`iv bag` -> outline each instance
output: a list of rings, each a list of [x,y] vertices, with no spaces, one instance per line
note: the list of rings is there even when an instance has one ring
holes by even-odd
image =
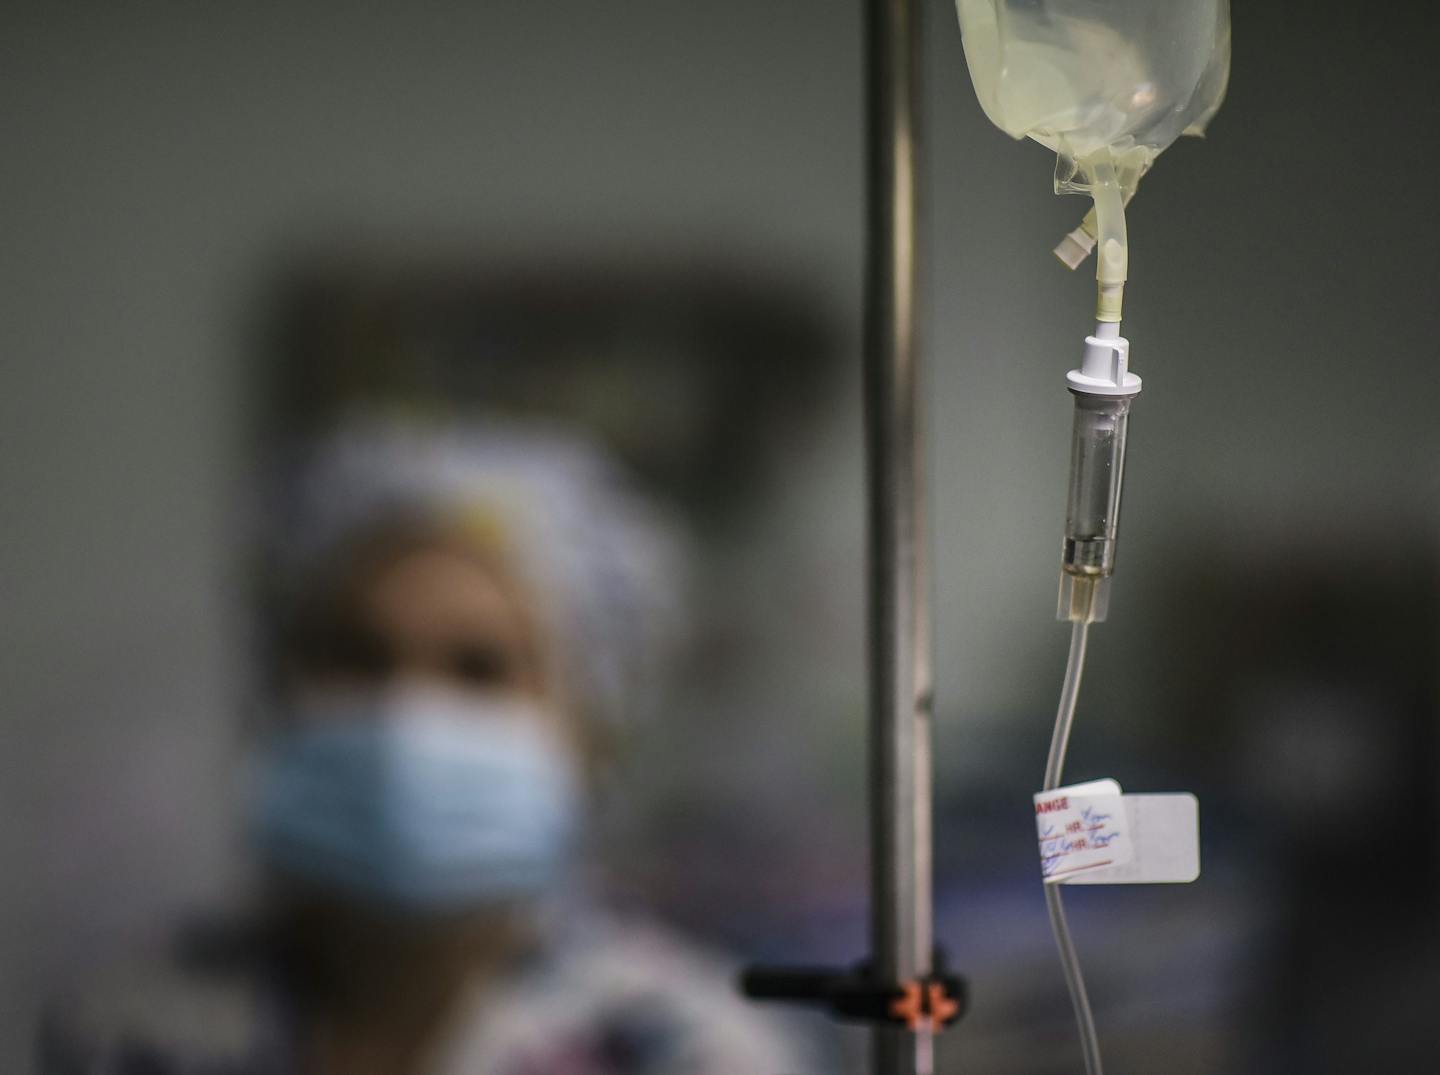
[[[1223,100],[1230,68],[1230,0],[956,0],[967,62],[978,97],[989,120],[1015,138],[1029,137],[1057,152],[1056,192],[1090,190],[1094,163],[1112,163],[1121,186],[1128,193],[1158,155],[1182,134],[1201,134]]]

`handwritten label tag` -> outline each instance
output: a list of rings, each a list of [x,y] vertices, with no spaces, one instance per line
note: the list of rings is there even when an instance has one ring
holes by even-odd
[[[1122,796],[1129,825],[1133,854],[1130,862],[1076,874],[1063,880],[1068,884],[1190,883],[1200,875],[1200,864],[1197,798],[1188,792],[1162,794],[1129,794]]]
[[[1081,874],[1129,863],[1134,855],[1124,798],[1119,783],[1107,778],[1036,794],[1034,798],[1042,875],[1046,883],[1057,883]]]

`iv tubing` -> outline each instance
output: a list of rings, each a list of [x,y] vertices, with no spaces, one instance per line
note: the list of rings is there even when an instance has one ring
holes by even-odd
[[[1128,273],[1128,239],[1125,217],[1125,200],[1111,160],[1102,157],[1090,167],[1091,191],[1093,197],[1098,246],[1097,265],[1098,292],[1096,318],[1103,322],[1119,322],[1121,318],[1124,286]]]
[[[1048,914],[1060,957],[1063,972],[1078,1024],[1087,1075],[1102,1075],[1099,1044],[1088,996],[1063,908],[1060,883],[1046,883],[1044,888]],[[1073,621],[1069,654],[1045,773],[1043,791],[1049,791],[1060,786],[1070,734],[1074,719],[1085,657],[1089,624],[1085,619]]]

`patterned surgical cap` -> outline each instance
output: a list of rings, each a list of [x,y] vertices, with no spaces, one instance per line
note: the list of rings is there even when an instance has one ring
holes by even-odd
[[[619,726],[650,710],[682,630],[682,545],[676,524],[637,494],[615,462],[592,441],[572,430],[501,421],[435,423],[373,415],[349,417],[311,445],[282,496],[273,543],[282,590],[293,598],[312,586],[345,543],[377,528],[413,520],[457,526],[461,532],[482,532],[500,547],[539,602],[539,622],[547,630],[568,690],[586,716]]]

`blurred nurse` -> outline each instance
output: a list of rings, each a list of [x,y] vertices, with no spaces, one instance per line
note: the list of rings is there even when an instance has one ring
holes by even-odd
[[[582,869],[588,818],[619,737],[650,709],[679,629],[680,544],[659,513],[636,496],[597,447],[571,434],[493,424],[437,427],[358,417],[315,444],[287,489],[274,535],[274,710],[252,764],[249,831],[263,868],[260,925],[237,953],[198,955],[141,984],[55,1008],[42,1031],[42,1070],[49,1073],[352,1075],[760,1075],[801,1070],[784,1035],[731,996],[725,967],[656,927],[606,916],[586,898]]]

